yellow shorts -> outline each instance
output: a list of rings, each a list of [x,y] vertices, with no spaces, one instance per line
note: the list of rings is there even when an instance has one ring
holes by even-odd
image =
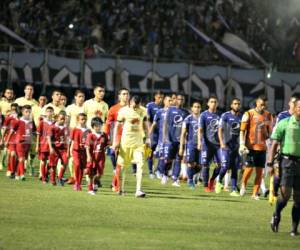
[[[142,166],[144,162],[144,145],[137,147],[124,147],[120,146],[119,155],[118,154],[117,164],[118,164],[123,167],[126,167],[131,166],[132,163],[138,164]]]

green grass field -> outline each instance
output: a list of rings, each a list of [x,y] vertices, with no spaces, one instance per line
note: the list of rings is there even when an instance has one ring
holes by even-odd
[[[284,211],[279,234],[271,233],[269,223],[273,208],[269,206],[266,200],[254,201],[250,200],[249,194],[245,197],[230,197],[228,193],[214,194],[205,194],[201,187],[194,190],[188,189],[184,183],[181,188],[172,187],[170,183],[166,186],[161,186],[158,180],[150,180],[146,174],[144,178],[144,190],[147,194],[147,199],[134,199],[134,191],[135,181],[133,175],[128,178],[126,196],[118,196],[110,191],[111,168],[107,165],[106,174],[103,180],[104,187],[95,196],[91,196],[86,193],[86,186],[82,192],[74,192],[70,186],[56,187],[41,184],[36,178],[29,178],[24,182],[7,179],[4,171],[0,171],[0,249],[225,249],[295,249],[300,250],[300,237],[293,238],[289,236],[291,202]]]

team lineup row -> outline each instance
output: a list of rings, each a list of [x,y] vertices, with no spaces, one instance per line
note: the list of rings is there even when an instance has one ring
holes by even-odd
[[[266,109],[266,99],[261,96],[256,99],[256,106],[242,114],[240,99],[234,98],[231,103],[231,109],[221,115],[217,114],[218,101],[215,96],[208,97],[207,110],[201,112],[201,102],[193,101],[190,112],[184,108],[184,96],[180,94],[169,96],[157,91],[153,101],[143,107],[139,96],[129,96],[129,91],[124,88],[119,90],[118,103],[109,108],[103,100],[106,91],[103,86],[94,87],[94,98],[85,101],[84,91],[76,90],[73,103],[65,108],[62,92],[54,89],[51,102],[46,105],[45,96],[40,97],[38,102],[33,99],[33,85],[27,84],[24,90],[25,96],[12,100],[13,89],[6,89],[0,104],[2,114],[1,131],[1,146],[7,150],[7,175],[23,181],[25,164],[33,144],[40,161],[40,179],[46,184],[49,174],[52,185],[64,184],[64,173],[71,157],[72,165],[71,175],[74,179],[74,190],[81,190],[82,175],[88,175],[88,192],[93,195],[101,184],[100,179],[103,174],[106,148],[110,147],[110,155],[115,174],[112,183],[114,191],[124,195],[125,188],[125,170],[133,164],[136,174],[136,197],[144,197],[146,193],[142,191],[142,175],[144,163],[147,157],[150,177],[154,178],[153,159],[158,158],[156,173],[162,184],[166,184],[170,175],[174,186],[179,187],[182,162],[187,165],[186,171],[189,187],[195,188],[195,176],[200,170],[205,192],[213,192],[220,193],[223,188],[223,179],[230,168],[231,172],[231,196],[245,195],[247,183],[254,168],[256,172],[251,199],[259,200],[259,189],[262,183],[264,170],[266,163],[267,144],[275,125],[294,114],[297,98],[291,97],[288,110],[280,113],[275,122],[272,116]],[[279,175],[274,176],[274,191],[270,194],[274,203],[282,181]],[[240,189],[238,187],[238,169],[242,169],[242,177]],[[279,141],[279,132],[275,129],[272,136]],[[215,167],[210,177],[209,170],[212,163]],[[58,161],[62,162],[56,177]],[[32,143],[33,134],[36,134],[36,143]],[[273,159],[266,164],[272,168]]]

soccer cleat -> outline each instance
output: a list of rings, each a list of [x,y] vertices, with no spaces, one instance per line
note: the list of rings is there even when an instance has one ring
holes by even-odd
[[[70,177],[69,179],[68,177],[67,184],[71,184],[69,185],[74,184],[75,184],[75,179],[72,177]]]
[[[73,186],[73,190],[75,191],[79,190],[77,188],[77,185],[75,183]]]
[[[223,188],[223,184],[219,182],[218,181],[215,188],[215,192],[218,194],[221,193],[221,192]]]
[[[15,176],[15,180],[20,180],[20,176]]]
[[[60,186],[64,186],[64,180],[62,179],[58,179],[57,181],[57,185]]]
[[[168,181],[168,177],[164,175],[163,176],[161,179],[161,183],[162,185],[166,185]]]
[[[177,180],[173,182],[172,185],[172,186],[176,187],[180,187],[180,182],[181,181]]]
[[[243,196],[246,194],[246,189],[244,185],[242,185],[240,191],[240,195]]]
[[[21,177],[20,175],[20,180],[23,181],[27,180],[26,179],[24,175],[22,175]]]
[[[140,191],[136,191],[135,196],[137,198],[144,198],[146,195],[144,192]]]
[[[236,191],[232,191],[230,194],[230,196],[235,197],[239,197],[240,196],[239,192],[235,190]]]
[[[208,187],[205,187],[204,190],[205,193],[210,193],[211,191],[212,190]]]
[[[228,187],[224,187],[223,190],[225,192],[229,192],[230,191]]]
[[[280,216],[277,216],[273,214],[271,221],[271,228],[273,232],[278,232],[280,220]]]
[[[99,187],[97,186],[99,185],[95,184],[93,186],[93,191],[97,192]]]
[[[153,174],[149,174],[149,178],[151,179],[155,179],[155,175]]]
[[[118,193],[118,195],[123,196],[125,196],[126,193],[124,191],[120,190]]]
[[[91,191],[88,191],[88,194],[92,195],[96,195],[96,191],[95,193],[92,189]]]
[[[297,231],[291,231],[290,234],[290,236],[294,237],[299,236],[299,232]]]
[[[158,171],[156,171],[156,178],[158,179],[162,179],[162,174]]]
[[[251,198],[253,200],[260,200],[259,196],[257,195],[252,195]]]
[[[264,193],[264,197],[267,198],[270,192],[268,188]]]
[[[12,174],[11,171],[7,171],[6,174],[7,177],[11,177]]]

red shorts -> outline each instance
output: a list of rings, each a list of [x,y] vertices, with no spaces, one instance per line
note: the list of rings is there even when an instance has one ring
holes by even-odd
[[[67,150],[65,149],[54,149],[55,152],[53,154],[49,154],[49,166],[53,167],[58,165],[57,164],[59,159],[61,160],[62,165],[66,166],[68,163]]]
[[[86,164],[86,160],[87,156],[86,155],[86,151],[81,151],[73,150],[72,153],[73,160],[73,164],[74,166],[82,168],[82,169],[85,168]]]
[[[49,158],[49,152],[39,152],[38,157],[39,160],[43,161],[47,161]]]
[[[86,166],[87,166],[87,174],[98,175],[102,176],[103,174],[104,169],[105,165],[105,155],[99,159],[93,159],[92,162],[88,162]]]
[[[29,153],[31,144],[30,143],[18,142],[16,145],[16,151],[18,158],[28,158]]]

